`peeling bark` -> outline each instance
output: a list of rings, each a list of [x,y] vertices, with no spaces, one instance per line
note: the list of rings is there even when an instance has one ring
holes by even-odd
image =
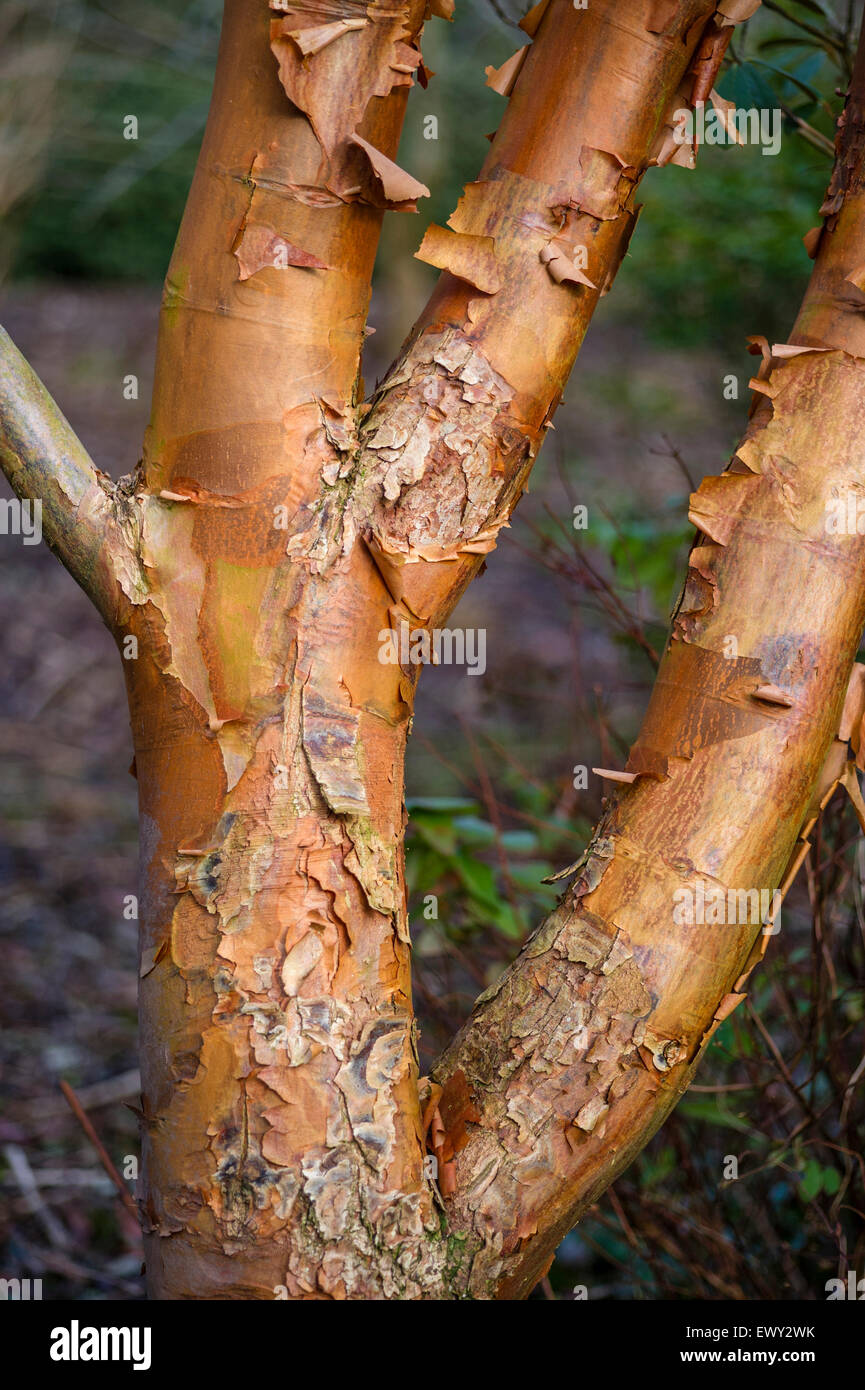
[[[674,110],[709,93],[733,24],[756,8],[751,0],[596,0],[583,12],[564,0],[540,0],[521,23],[531,42],[489,80],[509,101],[485,165],[444,227],[428,228],[418,255],[444,272],[408,343],[372,400],[364,404],[359,358],[383,210],[411,211],[426,189],[394,162],[406,93],[419,71],[423,18],[452,13],[446,0],[401,5],[228,0],[210,120],[164,292],[153,408],[141,474],[114,487],[100,476],[7,342],[3,458],[15,487],[50,500],[50,539],[121,640],[136,636],[139,658],[125,662],[140,800],[143,1203],[150,1296],[183,1299],[524,1297],[543,1272],[561,1235],[643,1145],[683,1091],[713,1029],[740,1001],[763,942],[758,925],[705,934],[670,924],[674,891],[701,878],[726,890],[785,883],[801,859],[815,798],[849,775],[841,729],[861,725],[861,695],[841,709],[865,609],[860,537],[824,534],[826,499],[862,490],[861,209],[861,108],[849,100],[814,276],[790,346],[764,352],[756,413],[727,473],[700,486],[690,510],[699,533],[647,719],[625,769],[604,771],[621,785],[559,905],[476,1010],[419,1095],[402,856],[403,760],[418,669],[378,661],[381,629],[438,626],[492,549],[520,496],[599,297],[610,288],[637,218],[636,187],[647,166],[692,159],[672,138]],[[428,1146],[442,1162],[439,1190],[423,1173]],[[727,661],[722,641],[733,632],[742,655]]]
[[[733,518],[724,543],[699,544],[718,602],[691,615],[687,633],[674,626],[642,729],[627,766],[636,779],[616,794],[581,873],[490,996],[479,1002],[470,1022],[433,1074],[446,1091],[451,1073],[461,1072],[482,1118],[457,1158],[451,1222],[472,1230],[482,1247],[473,1263],[472,1284],[478,1296],[520,1297],[539,1279],[560,1238],[651,1137],[687,1086],[714,1027],[743,997],[748,974],[771,939],[760,924],[676,924],[676,890],[703,884],[724,890],[776,889],[794,852],[814,785],[839,725],[843,698],[865,617],[862,537],[825,534],[826,502],[836,489],[862,488],[864,363],[835,351],[798,357],[774,367],[774,412],[749,435],[748,454],[758,485]],[[731,633],[745,655],[730,660],[722,653]],[[480,1172],[486,1175],[481,1193],[473,1189]]]
[[[844,287],[863,247],[865,47],[861,44],[850,95],[838,129],[837,156],[814,273],[788,344],[767,348],[753,419],[725,474],[705,480],[690,502],[698,535],[647,715],[626,767],[632,779],[611,801],[575,880],[501,980],[477,1002],[472,1017],[432,1074],[446,1096],[455,1077],[480,1117],[457,1154],[448,1214],[474,1252],[470,1288],[476,1297],[524,1297],[546,1270],[559,1240],[652,1136],[683,1093],[716,1027],[744,999],[748,977],[769,946],[771,924],[677,925],[673,911],[676,891],[702,881],[727,893],[762,887],[785,893],[803,861],[816,815],[840,780],[849,789],[863,826],[865,816],[855,771],[862,714],[862,672],[853,664],[865,618],[862,536],[826,532],[827,510],[833,499],[862,496],[865,388],[860,304]],[[732,634],[741,656],[725,654]]]

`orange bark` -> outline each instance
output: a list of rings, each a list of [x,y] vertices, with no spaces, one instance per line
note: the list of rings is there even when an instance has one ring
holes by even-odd
[[[746,980],[772,940],[778,903],[802,862],[817,812],[840,779],[848,786],[864,829],[865,813],[848,742],[859,751],[864,707],[862,668],[853,666],[865,618],[865,538],[826,525],[834,507],[861,496],[865,478],[865,360],[860,279],[865,236],[865,45],[862,41],[836,146],[837,156],[813,275],[787,345],[768,350],[758,377],[752,421],[724,474],[706,478],[690,502],[697,535],[647,715],[625,769],[635,780],[617,790],[560,904],[495,987],[479,1000],[470,1020],[433,1073],[444,1094],[469,1099],[476,1117],[456,1158],[456,1187],[448,1217],[477,1249],[471,1284],[481,1296],[524,1297],[546,1270],[558,1241],[646,1143],[684,1092],[715,1028],[745,998]],[[777,890],[769,917],[677,922],[675,907],[699,883],[724,895]]]
[[[612,278],[634,219],[629,199],[638,174],[663,146],[666,116],[711,7],[686,6],[689,44],[677,33],[649,40],[656,52],[647,63],[645,30],[622,36],[611,7],[595,6],[590,20],[556,3],[539,28],[496,140],[470,215],[493,248],[501,289],[483,302],[472,285],[447,277],[369,413],[358,409],[355,385],[377,212],[361,201],[322,208],[330,188],[346,188],[331,168],[368,157],[367,145],[394,154],[396,123],[363,127],[360,146],[321,94],[338,86],[299,89],[292,54],[279,50],[285,89],[308,103],[309,124],[296,142],[298,118],[255,74],[253,114],[268,100],[266,123],[247,144],[221,113],[251,99],[220,86],[168,281],[147,457],[141,553],[151,593],[130,615],[148,657],[128,666],[143,823],[153,828],[145,860],[142,1050],[150,1286],[160,1297],[411,1296],[458,1293],[467,1277],[454,1269],[432,1185],[424,1178],[401,859],[402,763],[416,671],[379,662],[378,632],[430,625],[446,613],[489,549],[518,495],[598,295],[557,280],[541,255],[551,241],[586,237],[600,286]],[[241,254],[258,219],[271,229],[254,253],[286,244],[327,268],[273,267]],[[627,115],[611,115],[602,80],[592,78],[613,60],[628,62],[636,77]],[[222,41],[230,84],[243,81],[241,57],[256,41],[240,5]],[[364,32],[348,31],[324,49],[347,73]],[[412,191],[373,155],[372,166],[387,170],[387,194]],[[289,149],[269,157],[265,186],[255,150]],[[531,309],[513,287],[532,281]],[[251,167],[250,191],[230,176]],[[274,511],[285,507],[286,530],[273,528]],[[378,47],[380,62],[392,57],[388,35]]]
[[[441,1198],[425,1175],[402,862],[402,764],[418,667],[379,661],[381,630],[438,626],[488,554],[520,495],[600,294],[610,287],[635,221],[634,189],[649,164],[690,158],[672,137],[673,112],[709,90],[739,5],[708,0],[594,0],[588,10],[544,0],[526,16],[527,51],[489,79],[511,96],[485,166],[445,228],[427,231],[420,254],[446,270],[376,399],[362,403],[359,354],[383,209],[409,207],[424,189],[394,162],[406,91],[418,64],[423,7],[227,0],[212,111],[165,289],[151,423],[141,475],[111,487],[77,451],[9,347],[3,452],[11,480],[27,496],[46,484],[59,499],[47,533],[106,615],[125,657],[141,808],[144,1211],[150,1291],[155,1298],[431,1298],[523,1296],[541,1274],[560,1235],[644,1143],[683,1089],[715,1020],[739,998],[760,925],[702,937],[670,924],[674,890],[702,875],[726,887],[775,886],[789,860],[837,721],[865,610],[858,537],[824,537],[822,522],[830,490],[857,487],[863,381],[849,307],[837,299],[838,276],[861,258],[859,115],[847,119],[838,190],[799,327],[813,351],[774,364],[734,470],[703,485],[693,502],[700,535],[649,715],[629,766],[636,780],[609,809],[574,883],[437,1067],[426,1116],[438,1150],[452,1160]],[[60,448],[65,463],[47,478],[35,455]],[[76,544],[68,540],[76,510],[88,520]],[[722,642],[733,633],[740,653],[726,661]]]

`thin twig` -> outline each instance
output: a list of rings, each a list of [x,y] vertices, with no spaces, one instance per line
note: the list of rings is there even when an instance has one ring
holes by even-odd
[[[81,1105],[72,1087],[65,1081],[60,1079],[60,1088],[70,1107],[93,1146],[106,1172],[117,1190],[125,1209],[135,1222],[136,1228],[140,1227],[139,1216],[134,1202],[125,1183],[96,1132],[87,1114]]]

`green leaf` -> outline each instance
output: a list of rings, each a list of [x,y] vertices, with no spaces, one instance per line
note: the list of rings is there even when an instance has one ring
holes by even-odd
[[[513,863],[509,865],[510,876],[516,885],[529,891],[542,892],[546,893],[550,890],[556,897],[561,890],[561,885],[542,883],[543,878],[550,876],[554,871],[553,865],[547,861],[539,860],[528,860],[518,863]]]
[[[446,859],[421,843],[407,847],[406,860],[406,878],[409,891],[418,894],[423,894],[434,889],[446,874],[448,866]]]
[[[493,920],[497,929],[510,939],[520,940],[526,935],[527,925],[519,912],[515,911],[511,904],[505,900],[498,904]]]
[[[815,1198],[823,1187],[823,1169],[817,1160],[811,1158],[806,1165],[803,1176],[799,1185],[799,1194],[803,1201],[809,1201]]]
[[[733,1129],[742,1132],[750,1133],[752,1127],[739,1117],[722,1107],[720,1101],[708,1099],[700,1100],[689,1098],[679,1106],[679,1113],[693,1119],[720,1127]]]
[[[795,0],[795,3],[800,7],[824,19],[829,20],[830,25],[837,28],[837,20],[830,7],[827,5],[819,3],[819,0]]]
[[[453,822],[443,817],[419,813],[413,816],[410,824],[412,830],[434,849],[446,858],[451,857],[457,850],[457,837]]]
[[[501,836],[501,843],[506,850],[515,854],[526,854],[535,851],[538,846],[538,837],[536,833],[530,830],[518,829],[503,832]]]
[[[755,61],[786,81],[790,83],[803,92],[814,102],[819,103],[821,99],[820,93],[800,77],[757,58]]]
[[[501,903],[496,889],[494,871],[490,866],[467,855],[460,853],[453,859],[453,866],[470,895],[494,913]]]
[[[841,1175],[835,1167],[828,1166],[823,1169],[822,1178],[822,1182],[823,1190],[829,1195],[833,1195],[838,1192],[841,1185]]]
[[[791,47],[805,47],[813,50],[816,46],[814,39],[801,36],[789,36],[787,37],[772,37],[764,40],[757,46],[760,52]]]
[[[651,1188],[664,1180],[674,1169],[676,1165],[676,1157],[673,1148],[665,1145],[655,1159],[643,1158],[641,1166],[641,1187],[646,1188]]]
[[[730,67],[723,75],[718,85],[718,92],[727,99],[733,101],[737,108],[774,109],[778,104],[774,91],[758,68],[754,64],[743,62]]]
[[[454,821],[461,843],[486,846],[495,842],[495,831],[492,825],[476,816],[460,816]]]
[[[477,803],[470,799],[454,797],[414,797],[406,799],[406,807],[410,815],[417,811],[452,816],[456,814],[469,815],[476,813],[478,809]]]
[[[795,70],[797,77],[804,81],[810,82],[817,74],[821,69],[825,59],[824,55],[821,51],[817,51],[799,63]]]

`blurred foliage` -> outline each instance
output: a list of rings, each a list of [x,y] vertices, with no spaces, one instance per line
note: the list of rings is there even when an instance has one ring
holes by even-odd
[[[219,0],[149,0],[66,0],[29,14],[18,0],[0,0],[0,15],[15,16],[13,33],[17,54],[40,53],[48,31],[53,45],[68,45],[61,77],[54,90],[53,128],[29,188],[22,189],[9,225],[17,247],[13,272],[18,277],[58,276],[159,281],[165,273],[206,117],[218,36]],[[766,158],[755,147],[704,147],[696,173],[672,166],[649,172],[640,193],[646,208],[607,312],[624,319],[638,311],[642,322],[660,342],[729,342],[758,327],[770,337],[783,337],[810,267],[800,239],[815,222],[830,166],[826,148],[840,103],[835,90],[844,77],[857,6],[814,4],[765,7],[736,38],[718,89],[737,104],[784,109],[784,138],[779,156]],[[496,129],[503,101],[483,85],[484,66],[503,61],[521,39],[518,6],[485,0],[462,0],[453,26],[433,19],[424,34],[425,62],[437,73],[428,90],[412,93],[400,159],[433,190],[419,218],[392,216],[387,221],[378,274],[400,286],[394,256],[413,254],[428,220],[444,222],[488,150],[484,133]],[[439,121],[439,139],[424,139],[424,118],[432,113]],[[138,117],[139,140],[124,140],[124,117]],[[806,32],[790,22],[789,15],[804,17]]]
[[[18,203],[12,221],[17,250],[12,271],[17,277],[58,276],[158,282],[164,276],[193,171],[209,104],[221,9],[217,0],[140,3],[126,0],[62,0],[37,10],[4,0],[0,14],[20,11],[12,34],[19,62],[50,32],[58,45],[65,45],[65,59],[55,92],[54,121],[39,180]],[[138,119],[138,140],[124,139],[124,119],[131,114]]]
[[[494,927],[505,939],[518,941],[554,906],[558,889],[542,880],[555,872],[554,856],[565,838],[580,828],[573,820],[549,821],[530,828],[504,830],[481,815],[477,801],[454,798],[408,798],[407,805],[411,818],[406,860],[406,873],[411,910],[420,899],[423,907],[415,913],[419,954],[434,954],[449,941],[469,941],[477,931]],[[543,812],[544,791],[518,782],[523,810],[535,816]],[[584,822],[584,834],[590,831],[589,823]]]
[[[726,347],[751,333],[762,332],[772,341],[785,341],[812,266],[801,239],[820,220],[818,214],[831,168],[830,160],[787,134],[778,158],[764,158],[755,147],[707,147],[701,150],[695,173],[673,166],[649,172],[640,190],[645,207],[611,298],[611,313],[619,320],[636,313],[654,338],[664,344]]]
[[[778,155],[765,155],[755,145],[705,145],[700,149],[695,172],[673,166],[649,171],[639,191],[644,210],[616,287],[611,311],[618,317],[637,312],[660,342],[724,346],[752,332],[765,333],[771,341],[784,341],[811,269],[801,238],[820,221],[818,212],[830,174],[834,122],[839,112],[860,7],[811,4],[766,7],[735,36],[716,89],[739,108],[782,111],[782,139]],[[796,16],[811,29],[815,12],[833,39],[825,43],[789,20]],[[830,30],[828,14],[841,16]]]

